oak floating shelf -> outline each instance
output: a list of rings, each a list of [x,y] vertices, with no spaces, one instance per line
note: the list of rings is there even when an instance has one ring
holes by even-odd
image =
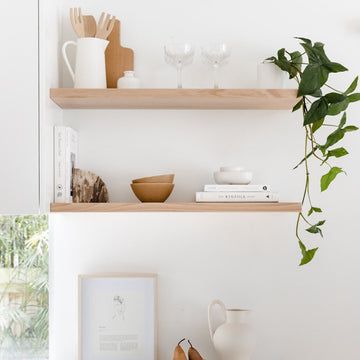
[[[281,203],[73,203],[69,204],[55,203],[51,204],[51,212],[301,212],[301,203],[287,202]]]
[[[58,88],[50,90],[50,96],[53,101],[63,109],[232,109],[265,110],[282,110],[291,109],[297,103],[297,91],[294,89],[87,89]]]

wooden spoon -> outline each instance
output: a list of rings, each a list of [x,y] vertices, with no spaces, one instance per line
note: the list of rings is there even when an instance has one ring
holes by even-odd
[[[94,17],[90,15],[83,16],[84,27],[84,31],[85,37],[94,37],[96,33],[97,29],[96,21]]]
[[[109,35],[113,29],[116,20],[116,16],[112,16],[112,19],[110,14],[106,14],[103,12],[98,22],[97,29],[95,37],[97,38],[104,39],[106,40]]]
[[[84,27],[83,17],[81,12],[81,8],[70,8],[70,20],[73,28],[75,32],[79,38],[85,36]]]

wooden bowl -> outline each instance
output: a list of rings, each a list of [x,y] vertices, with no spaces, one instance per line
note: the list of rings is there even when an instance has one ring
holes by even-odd
[[[175,174],[167,174],[165,175],[153,176],[149,177],[145,177],[132,180],[132,183],[173,183]]]
[[[136,197],[142,202],[165,202],[170,195],[175,185],[170,183],[134,183],[130,185]]]

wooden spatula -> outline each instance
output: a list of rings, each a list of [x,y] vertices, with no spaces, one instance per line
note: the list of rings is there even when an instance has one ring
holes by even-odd
[[[109,35],[113,29],[116,19],[116,17],[109,14],[106,14],[103,12],[98,22],[95,37],[98,38],[103,39],[107,39]]]
[[[70,8],[70,20],[73,28],[75,32],[79,38],[85,36],[85,32],[84,27],[83,17],[81,12],[81,8]]]
[[[85,15],[83,16],[84,28],[84,36],[87,37],[94,37],[96,33],[97,29],[97,26],[96,21],[94,17],[90,15]]]
[[[106,59],[106,65],[107,87],[110,88],[117,88],[117,80],[124,75],[124,71],[129,71],[134,70],[134,52],[132,49],[123,47],[121,46],[120,37],[120,21],[116,20],[112,31],[108,37],[109,43],[105,53]]]

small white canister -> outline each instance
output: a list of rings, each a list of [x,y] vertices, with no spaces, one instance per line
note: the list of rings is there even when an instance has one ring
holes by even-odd
[[[258,63],[257,74],[257,82],[258,88],[267,89],[280,89],[284,88],[285,78],[285,74],[279,67],[272,63],[268,62],[264,62],[259,64]]]
[[[139,88],[141,87],[141,83],[139,78],[135,77],[135,72],[133,71],[124,71],[124,76],[118,79],[117,86],[117,88],[122,89],[131,89]]]

